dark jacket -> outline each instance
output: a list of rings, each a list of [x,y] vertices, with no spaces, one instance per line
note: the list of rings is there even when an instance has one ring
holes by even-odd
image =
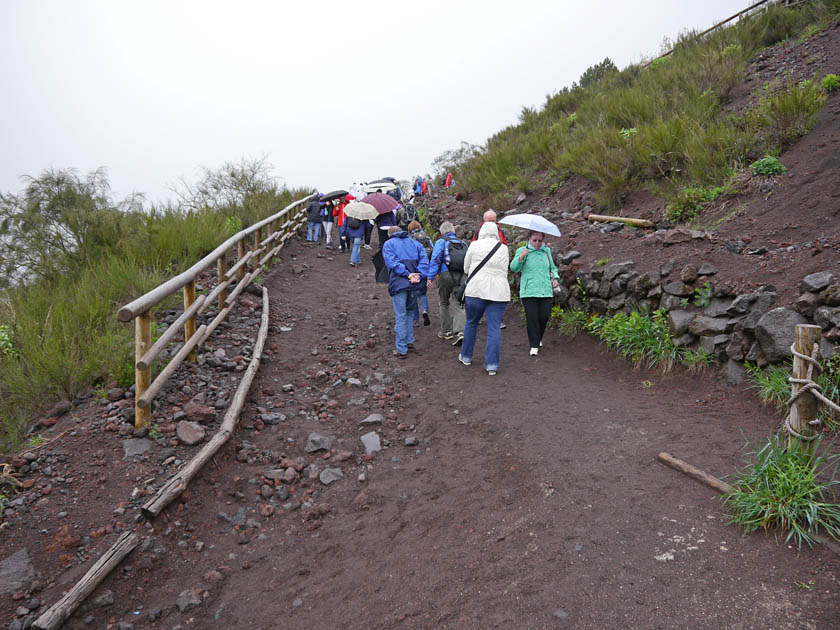
[[[376,225],[379,229],[386,229],[397,224],[394,210],[390,212],[386,212],[378,215],[374,221]]]
[[[307,220],[310,222],[321,222],[321,206],[320,202],[317,198],[310,201],[307,207]]]
[[[419,272],[421,276],[420,284],[425,283],[429,273],[429,262],[424,248],[419,242],[409,237],[408,231],[401,231],[391,236],[383,245],[382,252],[385,263],[390,272],[388,285],[389,295],[395,295],[402,291],[419,289],[419,285],[411,284],[408,279],[410,273]]]

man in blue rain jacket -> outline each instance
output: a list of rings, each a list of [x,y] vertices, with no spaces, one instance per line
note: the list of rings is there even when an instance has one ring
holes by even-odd
[[[394,355],[399,358],[405,358],[407,351],[414,346],[414,330],[413,323],[417,306],[415,289],[427,281],[429,270],[429,261],[424,247],[398,226],[391,226],[388,231],[388,240],[383,244],[382,251],[385,264],[389,271],[388,291],[392,301],[395,318],[395,346]]]

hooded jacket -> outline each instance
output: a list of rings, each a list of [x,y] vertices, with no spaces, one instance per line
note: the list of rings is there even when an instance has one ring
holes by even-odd
[[[509,252],[506,246],[502,245],[467,284],[465,296],[470,297],[475,297],[491,301],[510,302],[510,289],[507,276],[509,261]],[[469,275],[470,271],[479,265],[495,245],[499,243],[498,226],[494,223],[486,223],[480,227],[478,239],[470,244],[464,261],[465,273]]]
[[[402,291],[419,289],[418,285],[410,283],[408,277],[410,273],[419,272],[421,276],[420,284],[425,283],[429,272],[429,264],[425,249],[419,242],[411,238],[407,231],[400,231],[391,236],[383,245],[382,252],[386,267],[389,269],[389,281],[388,285],[389,295],[393,296]]]
[[[535,297],[542,298],[553,296],[552,279],[559,279],[559,274],[549,247],[543,244],[539,249],[534,249],[529,243],[517,249],[510,263],[510,270],[514,273],[521,272],[519,298]],[[526,249],[530,250],[525,260],[520,262],[519,256]]]
[[[321,221],[321,202],[316,198],[310,201],[307,207],[307,220],[312,223]]]

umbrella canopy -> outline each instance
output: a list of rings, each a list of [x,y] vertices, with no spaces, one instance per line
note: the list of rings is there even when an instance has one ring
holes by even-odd
[[[321,201],[329,201],[340,198],[344,196],[350,194],[345,190],[336,190],[325,194],[321,197]]]
[[[501,224],[514,226],[529,230],[538,231],[547,234],[559,237],[561,233],[555,225],[539,215],[523,213],[519,214],[509,215],[498,221]]]
[[[382,193],[372,193],[363,198],[362,202],[372,205],[376,209],[379,214],[382,214],[393,211],[399,206],[399,202],[389,195]]]
[[[375,182],[371,182],[364,186],[364,192],[368,193],[385,192],[396,189],[397,187],[393,182],[387,181],[379,181]]]
[[[345,207],[344,210],[345,215],[351,217],[356,218],[363,221],[368,220],[375,219],[378,215],[376,208],[368,203],[358,202],[352,202]]]

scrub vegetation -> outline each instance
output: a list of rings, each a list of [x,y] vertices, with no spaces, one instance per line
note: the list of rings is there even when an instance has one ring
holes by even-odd
[[[666,202],[670,220],[687,221],[701,213],[704,206],[726,192],[756,160],[766,155],[777,156],[815,125],[828,91],[837,88],[836,77],[815,75],[811,81],[795,82],[788,76],[760,87],[745,110],[732,113],[726,109],[733,89],[744,80],[748,61],[763,49],[784,40],[817,33],[839,17],[835,1],[821,0],[792,7],[772,6],[699,39],[695,32],[684,33],[674,45],[673,52],[646,65],[631,65],[620,71],[609,58],[585,71],[578,82],[547,97],[542,109],[523,108],[518,123],[499,131],[482,146],[467,145],[439,156],[435,168],[441,173],[452,171],[465,193],[478,191],[503,205],[511,196],[533,187],[531,180],[547,172],[560,184],[571,173],[598,183],[597,202],[607,210],[619,208],[628,192],[642,187]]]
[[[121,200],[114,199],[104,169],[83,175],[71,170],[47,170],[37,177],[26,177],[22,193],[0,193],[0,415],[0,445],[4,451],[20,443],[25,422],[63,397],[71,400],[86,387],[114,379],[125,388],[133,384],[133,327],[116,321],[117,306],[144,293],[203,257],[230,235],[278,211],[311,191],[280,187],[263,159],[244,159],[215,170],[205,169],[195,186],[180,185],[177,202],[144,208],[142,197],[134,196]]]

